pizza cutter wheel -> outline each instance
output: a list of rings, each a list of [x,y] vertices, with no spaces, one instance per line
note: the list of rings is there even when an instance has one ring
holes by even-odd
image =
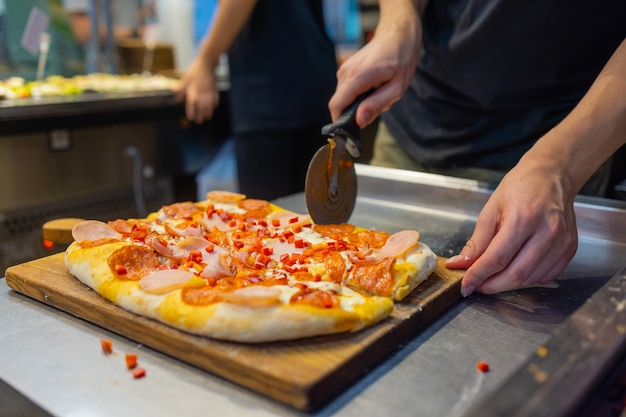
[[[321,133],[329,138],[329,143],[321,147],[312,158],[308,168],[305,184],[305,195],[308,212],[316,224],[337,224],[347,222],[353,211],[356,202],[357,188],[357,178],[353,159],[361,155],[360,129],[356,122],[356,112],[359,105],[372,92],[368,92],[358,97],[344,112],[336,122],[323,126]]]
[[[353,161],[346,149],[346,141],[342,138],[329,139],[329,143],[318,150],[310,162],[305,183],[305,191],[307,208],[314,222],[318,224],[334,224],[346,222],[351,215],[356,201],[357,185],[357,179]]]

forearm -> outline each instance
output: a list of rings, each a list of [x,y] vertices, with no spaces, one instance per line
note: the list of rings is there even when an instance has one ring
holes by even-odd
[[[553,158],[571,184],[573,191],[578,192],[594,171],[622,145],[626,143],[626,39],[615,52],[584,97],[574,109],[563,121],[547,134],[528,152],[527,156]]]
[[[420,16],[428,0],[379,0],[379,21],[377,27],[377,32],[387,29],[400,30],[412,29],[416,27],[421,31],[421,25]]]
[[[210,68],[214,68],[217,64],[220,56],[228,50],[236,37],[250,16],[256,4],[257,0],[228,0],[219,2],[211,30],[207,35],[201,44],[198,54],[198,58],[205,62]]]

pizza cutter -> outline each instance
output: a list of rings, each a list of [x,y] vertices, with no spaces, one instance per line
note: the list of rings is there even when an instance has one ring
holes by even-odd
[[[342,114],[335,122],[322,127],[321,134],[328,137],[329,143],[321,147],[312,158],[309,165],[305,182],[305,195],[308,212],[316,224],[337,224],[346,222],[352,214],[355,205],[357,192],[357,178],[353,160],[361,155],[362,147],[360,139],[360,129],[356,122],[356,116],[357,108],[366,97],[370,95],[371,91],[359,96]]]

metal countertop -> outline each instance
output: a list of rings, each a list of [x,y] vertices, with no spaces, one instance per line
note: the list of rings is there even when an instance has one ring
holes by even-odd
[[[0,279],[0,381],[0,414],[37,415],[38,406],[54,416],[170,416],[174,415],[273,416],[313,415],[320,416],[355,416],[404,415],[461,416],[496,392],[564,322],[626,264],[626,206],[614,200],[579,200],[576,205],[580,241],[578,253],[553,287],[532,288],[490,296],[476,294],[461,300],[359,381],[321,410],[307,414],[280,404],[98,327],[12,291]],[[489,195],[489,190],[474,182],[427,174],[358,165],[359,189],[357,205],[350,223],[392,232],[408,228],[420,229],[423,241],[441,256],[450,256],[458,252],[472,232],[477,214]],[[110,359],[100,353],[101,338],[111,338],[123,363],[123,353],[138,352],[140,364],[148,371],[145,378],[134,381],[123,366],[113,366]],[[275,200],[277,204],[294,211],[307,212],[303,193]],[[477,372],[477,361],[487,361],[492,369],[487,373]]]

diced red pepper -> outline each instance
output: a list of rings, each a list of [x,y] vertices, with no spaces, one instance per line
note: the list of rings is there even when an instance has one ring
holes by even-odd
[[[477,369],[482,372],[485,373],[489,371],[489,364],[486,362],[478,362],[477,365]]]
[[[137,365],[137,356],[138,355],[134,354],[127,353],[126,355],[125,353],[125,358],[126,364],[128,369],[134,369]]]
[[[198,250],[191,250],[189,253],[187,260],[190,261],[197,263],[201,263],[202,261],[202,255],[200,251]]]
[[[131,371],[134,378],[136,379],[144,377],[146,374],[146,372],[144,368],[138,367],[136,367]]]
[[[117,275],[123,275],[127,274],[127,270],[125,266],[120,264],[116,264],[114,268]]]
[[[108,354],[112,353],[113,349],[112,350],[113,342],[107,339],[102,339],[101,342],[101,347],[103,352],[107,354]]]

